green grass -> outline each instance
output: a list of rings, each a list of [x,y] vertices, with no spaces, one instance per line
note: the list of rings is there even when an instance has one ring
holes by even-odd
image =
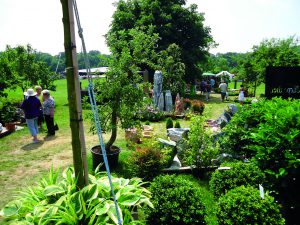
[[[9,201],[12,200],[17,191],[26,186],[32,185],[44,175],[52,166],[55,168],[72,165],[71,133],[69,125],[69,115],[66,80],[59,80],[54,83],[57,85],[56,91],[51,93],[55,100],[56,105],[55,120],[59,126],[59,130],[55,137],[43,140],[47,134],[41,131],[38,137],[44,141],[38,144],[32,144],[30,135],[26,125],[23,130],[18,131],[0,139],[0,209]],[[206,104],[204,115],[208,118],[216,119],[222,113],[224,109],[230,102],[222,103],[219,94],[212,94],[210,100]],[[115,144],[121,148],[120,158],[120,166],[114,172],[118,175],[122,175],[126,164],[125,162],[132,151],[127,146],[124,130],[118,128],[118,135]],[[92,161],[89,149],[98,144],[98,137],[89,132],[90,122],[86,117],[90,110],[83,110],[85,134],[88,161],[90,172],[92,169]],[[150,124],[154,127],[154,133],[156,137],[167,138],[166,135],[165,121]],[[21,89],[8,91],[8,99],[12,101],[17,101],[21,102],[23,99],[23,94]],[[189,121],[184,120],[180,120],[181,127],[189,127]],[[83,80],[83,87],[87,86],[87,80]],[[107,140],[110,134],[105,134],[103,139]],[[204,96],[197,96],[197,98],[204,101]],[[212,199],[207,201],[213,202]]]

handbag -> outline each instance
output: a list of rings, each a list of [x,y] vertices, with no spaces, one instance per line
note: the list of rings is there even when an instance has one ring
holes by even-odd
[[[54,129],[55,131],[59,130],[58,124],[56,123],[55,122]]]

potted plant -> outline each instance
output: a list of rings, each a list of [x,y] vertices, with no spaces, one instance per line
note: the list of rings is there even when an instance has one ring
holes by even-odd
[[[124,129],[135,127],[140,127],[140,122],[135,119],[138,111],[139,112],[144,104],[143,100],[146,95],[144,91],[143,77],[138,72],[140,69],[139,65],[149,62],[149,57],[153,55],[151,49],[154,49],[155,38],[139,30],[132,29],[129,34],[125,42],[120,40],[112,34],[108,34],[108,42],[112,50],[112,58],[109,66],[109,70],[106,74],[107,80],[104,82],[100,80],[96,81],[95,86],[96,100],[100,103],[98,106],[101,117],[101,124],[104,131],[111,132],[109,140],[105,143],[105,149],[108,156],[112,154],[119,154],[120,150],[117,151],[115,146],[112,145],[116,142],[118,126]],[[96,150],[100,148],[93,148],[91,150],[93,158],[102,157],[102,153]],[[142,53],[140,49],[146,49]],[[117,49],[121,50],[118,53]]]
[[[6,101],[8,102],[4,102],[2,106],[0,115],[2,123],[3,121],[5,125],[5,126],[8,131],[15,131],[15,123],[18,119],[17,108],[13,103]]]

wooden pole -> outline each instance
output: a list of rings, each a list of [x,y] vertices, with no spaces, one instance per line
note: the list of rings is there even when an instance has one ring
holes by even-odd
[[[73,161],[74,166],[75,174],[77,178],[77,187],[80,188],[84,187],[84,185],[88,183],[88,175],[86,159],[86,149],[85,144],[83,124],[82,115],[81,96],[80,89],[78,71],[78,66],[76,48],[75,34],[74,25],[74,17],[72,5],[72,0],[61,0],[62,7],[63,13],[64,37],[64,41],[66,64],[66,73],[67,81],[68,97],[69,107],[70,123],[72,139]]]

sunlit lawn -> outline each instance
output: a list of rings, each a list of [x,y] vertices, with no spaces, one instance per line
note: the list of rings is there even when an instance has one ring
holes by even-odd
[[[55,99],[56,105],[55,121],[59,124],[59,130],[55,137],[47,139],[45,130],[41,130],[39,136],[43,141],[37,144],[32,144],[29,132],[26,126],[23,130],[18,131],[0,139],[0,209],[10,200],[11,200],[17,191],[27,185],[31,185],[49,170],[53,166],[56,168],[61,167],[65,167],[72,164],[72,153],[69,123],[68,103],[67,99],[66,80],[60,80],[56,82],[57,90],[51,93]],[[228,104],[233,102],[221,103],[219,94],[212,94],[209,102],[206,102],[205,117],[216,119],[223,111]],[[90,110],[83,110],[84,117],[85,135],[88,154],[89,169],[92,170],[92,162],[89,150],[98,143],[97,136],[89,132],[90,122],[86,117]],[[117,170],[118,174],[122,174],[122,167],[124,167],[124,162],[131,153],[132,150],[128,149],[125,139],[125,134],[124,130],[119,129],[117,140],[115,144],[121,148],[120,161],[120,165]],[[166,138],[166,134],[165,121],[158,123],[150,123],[154,128],[154,134],[159,137]],[[8,98],[14,101],[22,101],[23,95],[21,89],[9,92]],[[181,127],[189,127],[189,121],[180,120]],[[87,81],[83,80],[83,87],[87,86]],[[198,96],[199,99],[204,100],[204,96]],[[107,139],[109,134],[105,134],[103,138]]]

